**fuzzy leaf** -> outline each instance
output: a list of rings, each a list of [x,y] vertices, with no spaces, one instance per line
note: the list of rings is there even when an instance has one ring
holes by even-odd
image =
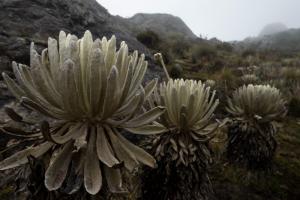
[[[101,170],[99,165],[99,161],[96,154],[95,139],[96,141],[96,134],[95,130],[92,130],[90,134],[90,138],[88,144],[88,148],[86,154],[86,160],[84,166],[84,184],[86,189],[88,193],[94,195],[99,192],[102,186],[102,177]]]
[[[153,168],[154,167],[156,167],[156,162],[154,158],[144,150],[141,148],[133,144],[126,139],[119,133],[117,133],[119,140],[124,147],[125,148],[129,151],[135,156],[138,161],[144,164]]]
[[[99,159],[100,160],[106,165],[109,167],[113,167],[115,165],[119,164],[119,161],[115,157],[113,151],[105,133],[102,127],[98,125],[97,130],[97,142],[96,149],[97,147],[97,152]]]
[[[70,142],[63,146],[63,147],[56,155],[46,171],[45,176],[45,185],[46,187],[49,191],[56,190],[61,187],[62,184],[66,177],[68,169],[71,159],[73,146],[73,142]]]
[[[168,131],[169,130],[165,127],[161,125],[147,125],[145,126],[133,128],[123,128],[126,130],[130,132],[135,134],[146,135],[160,134]]]
[[[131,120],[124,124],[123,127],[130,128],[134,128],[143,126],[152,122],[164,113],[165,111],[164,107],[156,107],[151,110],[146,112]]]

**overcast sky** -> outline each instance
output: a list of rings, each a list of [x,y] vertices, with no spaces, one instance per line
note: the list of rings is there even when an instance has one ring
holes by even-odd
[[[183,19],[183,20],[192,30],[198,36],[201,34],[210,38],[215,37],[225,41],[234,40],[240,40],[250,36],[256,36],[265,25],[274,22],[281,22],[290,28],[300,28],[300,0],[145,0],[97,0],[101,5],[108,9],[109,12],[114,15],[119,15],[123,17],[130,17],[137,13],[167,13],[175,15]]]

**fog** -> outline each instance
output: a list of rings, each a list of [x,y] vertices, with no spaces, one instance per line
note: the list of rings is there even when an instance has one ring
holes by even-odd
[[[123,17],[130,17],[137,13],[168,13],[180,17],[191,29],[198,37],[200,34],[209,38],[216,37],[224,41],[239,40],[249,36],[256,36],[265,25],[271,23],[280,22],[291,28],[296,28],[300,27],[300,0],[184,0],[153,0],[149,1],[133,0],[126,0],[122,1],[118,0],[97,0],[101,5],[108,9],[109,12],[114,15],[119,15]]]

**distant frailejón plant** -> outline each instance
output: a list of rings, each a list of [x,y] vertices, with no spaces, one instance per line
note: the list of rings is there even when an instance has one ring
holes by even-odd
[[[256,83],[260,80],[259,79],[255,74],[247,74],[243,75],[240,79],[241,83],[245,85],[252,84],[258,84]]]
[[[232,122],[229,128],[228,133],[227,156],[230,161],[240,164],[251,170],[263,170],[268,169],[271,165],[277,145],[274,137],[277,132],[277,128],[276,121],[279,120],[285,116],[287,112],[285,105],[285,101],[277,88],[266,85],[254,85],[250,84],[247,86],[242,86],[234,92],[232,98],[228,99],[228,105],[227,110],[232,116]]]
[[[49,123],[44,120],[39,131],[29,136],[35,141],[33,145],[16,153],[0,162],[0,170],[12,168],[28,162],[27,156],[39,157],[46,153],[52,157],[45,174],[45,184],[48,190],[56,190],[62,186],[66,178],[69,169],[75,169],[75,175],[82,178],[86,191],[91,194],[99,193],[103,183],[107,183],[107,187],[113,192],[123,192],[120,168],[123,166],[130,171],[140,163],[153,167],[157,164],[152,156],[126,139],[119,131],[123,129],[136,134],[157,134],[165,131],[164,127],[152,122],[163,113],[165,108],[155,107],[148,111],[142,108],[143,103],[153,91],[156,86],[156,80],[152,81],[144,87],[141,84],[147,68],[147,63],[144,59],[144,54],[139,57],[136,50],[132,55],[128,55],[128,46],[122,41],[118,52],[116,48],[116,39],[114,35],[109,41],[105,38],[93,40],[90,32],[86,31],[83,38],[79,39],[74,35],[60,32],[58,42],[53,38],[48,38],[48,48],[43,50],[41,56],[37,53],[32,43],[30,51],[30,67],[22,64],[13,63],[13,70],[17,80],[16,82],[5,74],[2,75],[10,90],[24,106],[37,111],[52,119]],[[17,116],[11,109],[10,116]],[[23,122],[20,116],[14,119]],[[9,131],[2,127],[3,131]]]
[[[211,79],[209,79],[205,81],[205,85],[210,87],[213,88],[216,86],[216,81]]]

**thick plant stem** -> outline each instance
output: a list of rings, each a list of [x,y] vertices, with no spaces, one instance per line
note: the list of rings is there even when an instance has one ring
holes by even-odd
[[[166,67],[161,53],[156,53],[155,55],[154,53],[154,58],[158,61],[159,61],[163,68],[166,76],[169,81],[170,79],[170,77]]]

